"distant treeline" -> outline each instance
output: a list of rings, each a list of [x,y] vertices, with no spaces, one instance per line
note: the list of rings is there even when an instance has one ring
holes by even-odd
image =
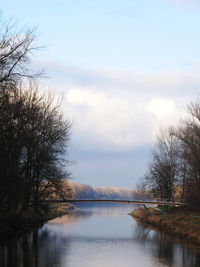
[[[113,199],[130,200],[139,199],[139,196],[137,191],[132,189],[128,189],[117,187],[92,187],[90,186],[91,185],[75,183],[77,182],[68,181],[68,185],[70,186],[73,197],[73,198],[78,199]]]
[[[182,119],[176,127],[170,127],[167,129],[161,131],[157,138],[157,141],[152,151],[152,160],[148,170],[144,177],[139,184],[141,189],[147,188],[152,193],[155,198],[162,200],[170,200],[178,199],[187,203],[190,208],[194,210],[200,210],[200,101],[198,100],[189,104],[187,109],[187,113],[184,119]]]
[[[59,102],[49,95],[42,93],[38,84],[38,79],[43,76],[43,72],[33,73],[30,70],[31,53],[38,49],[35,45],[36,37],[35,32],[30,30],[24,31],[17,30],[17,26],[0,18],[0,122],[0,212],[14,212],[26,210],[29,206],[33,206],[35,210],[38,210],[40,201],[55,193],[64,195],[61,181],[68,176],[66,169],[66,162],[64,157],[69,139],[70,122],[65,119],[60,111]]]

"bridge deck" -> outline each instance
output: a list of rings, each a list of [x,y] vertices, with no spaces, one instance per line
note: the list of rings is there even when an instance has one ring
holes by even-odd
[[[120,203],[137,204],[151,204],[160,205],[177,206],[181,206],[185,205],[185,203],[177,202],[170,202],[152,201],[134,200],[119,200],[101,199],[97,200],[83,199],[78,200],[74,199],[70,200],[47,200],[44,202],[50,202],[67,203]]]

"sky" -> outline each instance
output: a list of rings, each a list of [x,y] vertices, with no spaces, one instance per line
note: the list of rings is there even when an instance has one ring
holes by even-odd
[[[38,35],[37,45],[44,47],[32,56],[33,69],[45,69],[48,78],[42,85],[51,89],[56,97],[62,97],[62,110],[68,120],[72,121],[71,138],[67,156],[71,163],[69,167],[74,181],[96,187],[103,186],[116,186],[128,188],[134,188],[139,178],[143,176],[148,167],[151,157],[151,150],[161,128],[177,124],[180,118],[184,117],[187,106],[190,102],[199,98],[200,82],[200,0],[99,0],[56,0],[30,1],[20,0],[16,1],[7,0],[0,3],[0,9],[4,18],[13,18],[22,27],[36,28]]]

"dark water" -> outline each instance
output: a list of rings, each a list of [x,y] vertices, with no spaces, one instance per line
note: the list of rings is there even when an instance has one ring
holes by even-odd
[[[0,247],[0,267],[99,267],[150,267],[166,266],[181,267],[190,267],[200,266],[200,256],[195,250],[177,242],[171,238],[167,238],[162,234],[146,228],[137,224],[127,213],[135,209],[135,206],[126,204],[87,204],[82,205],[77,205],[78,209],[76,213],[52,220],[45,224],[43,226],[21,236],[13,237],[1,242]]]

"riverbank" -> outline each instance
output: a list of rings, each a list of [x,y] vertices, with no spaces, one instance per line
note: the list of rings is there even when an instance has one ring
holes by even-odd
[[[14,214],[1,214],[0,219],[0,237],[5,237],[17,232],[23,232],[28,230],[36,226],[41,225],[45,222],[54,218],[62,216],[70,213],[73,212],[74,208],[71,204],[67,203],[63,204],[52,203],[52,204],[43,207],[40,211],[41,212],[36,212],[32,209],[30,207],[27,211],[21,212],[19,215],[18,213]]]
[[[200,214],[187,211],[184,207],[176,207],[171,209],[167,212],[165,212],[160,209],[156,208],[151,208],[147,209],[143,208],[139,208],[129,214],[137,220],[148,225],[148,226],[152,226],[166,233],[175,235],[181,240],[195,244],[196,246],[200,246]]]

